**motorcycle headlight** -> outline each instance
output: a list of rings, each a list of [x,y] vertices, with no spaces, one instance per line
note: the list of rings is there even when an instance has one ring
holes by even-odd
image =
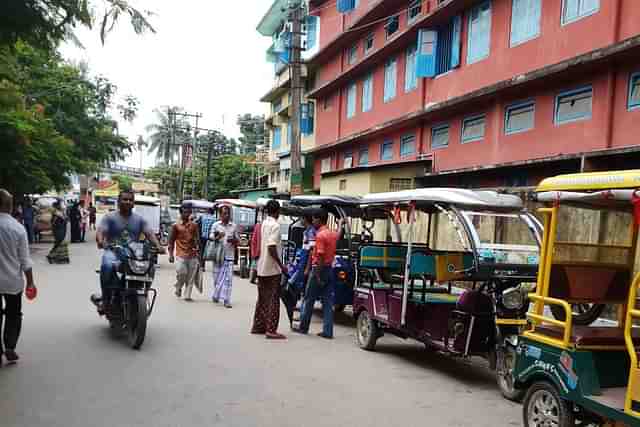
[[[129,259],[129,267],[134,274],[146,274],[150,267],[150,261],[144,260],[140,261],[142,260]]]
[[[503,291],[502,296],[502,302],[505,308],[512,310],[519,309],[523,307],[525,300],[525,296],[524,291],[518,287],[516,288],[511,288]]]

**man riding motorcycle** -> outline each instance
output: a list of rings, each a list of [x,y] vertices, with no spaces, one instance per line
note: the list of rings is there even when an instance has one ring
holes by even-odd
[[[102,301],[99,310],[102,314],[111,300],[111,289],[117,289],[120,285],[115,274],[119,266],[120,261],[116,253],[110,249],[110,245],[117,242],[138,241],[143,234],[157,249],[159,253],[166,253],[153,232],[144,218],[132,212],[134,205],[134,193],[127,190],[120,192],[118,199],[118,211],[106,215],[101,221],[96,234],[96,241],[99,249],[104,249],[101,264],[100,275],[102,298],[93,295],[91,300]]]

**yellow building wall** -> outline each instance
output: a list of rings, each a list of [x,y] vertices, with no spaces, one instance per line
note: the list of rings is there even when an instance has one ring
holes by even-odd
[[[320,194],[328,195],[329,194],[336,194],[360,196],[371,193],[371,172],[366,171],[364,172],[346,173],[334,176],[324,177],[321,179]],[[340,190],[339,185],[341,180],[346,180],[346,186],[345,190]]]

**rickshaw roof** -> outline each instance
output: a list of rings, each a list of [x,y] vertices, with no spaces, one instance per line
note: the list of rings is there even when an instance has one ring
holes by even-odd
[[[235,207],[240,207],[252,209],[256,209],[256,203],[252,201],[241,199],[218,199],[214,201],[215,206],[225,205],[229,205]]]
[[[270,200],[274,200],[278,202],[281,208],[281,214],[289,216],[299,217],[303,215],[304,211],[303,207],[297,206],[292,205],[289,200],[285,200],[264,198],[258,198],[256,201],[256,209],[265,209],[266,205]]]
[[[344,207],[357,207],[360,205],[362,198],[355,196],[327,195],[306,195],[302,196],[296,196],[291,199],[291,204],[299,206],[309,206],[330,205],[334,205]]]
[[[161,201],[159,198],[155,197],[137,194],[135,194],[134,197],[134,203],[136,204],[159,205]]]
[[[412,190],[405,190],[396,192],[374,193],[363,196],[362,201],[362,206],[376,205],[406,204],[414,202],[417,208],[424,209],[431,209],[437,204],[450,205],[463,208],[496,210],[507,211],[519,211],[523,209],[523,203],[521,198],[515,195],[501,194],[494,191],[459,189],[457,188],[423,188]]]
[[[627,189],[640,189],[640,169],[635,170],[600,172],[570,174],[560,175],[544,179],[535,190],[539,193],[544,192],[558,191],[579,192],[590,192],[606,190]]]
[[[201,209],[210,209],[214,207],[214,203],[210,202],[206,200],[183,200],[181,205],[188,205],[192,207],[192,208]]]
[[[555,191],[539,192],[535,194],[534,198],[540,202],[549,203],[560,202],[579,207],[598,209],[631,210],[632,206],[632,200],[635,189],[614,189],[612,190],[606,190],[590,192],[578,191]]]

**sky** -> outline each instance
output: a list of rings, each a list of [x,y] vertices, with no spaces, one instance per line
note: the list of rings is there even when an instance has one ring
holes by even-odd
[[[135,95],[140,101],[137,119],[131,124],[122,122],[119,131],[135,143],[139,134],[146,138],[145,126],[156,121],[153,109],[174,105],[184,107],[186,112],[203,114],[199,127],[221,130],[231,138],[241,135],[235,122],[238,114],[244,113],[263,114],[268,106],[258,100],[273,84],[273,65],[266,62],[264,53],[271,43],[270,39],[259,34],[255,28],[274,0],[223,1],[219,0],[130,0],[130,4],[141,10],[150,10],[156,14],[149,19],[157,32],[139,36],[134,33],[124,16],[107,38],[104,47],[100,41],[98,30],[79,29],[76,33],[85,49],[69,44],[62,46],[62,54],[67,60],[87,62],[91,75],[103,75],[118,86],[118,99],[127,94]],[[122,163],[139,168],[141,159],[140,153],[134,152]],[[155,156],[144,153],[142,159],[144,167],[154,166]]]

